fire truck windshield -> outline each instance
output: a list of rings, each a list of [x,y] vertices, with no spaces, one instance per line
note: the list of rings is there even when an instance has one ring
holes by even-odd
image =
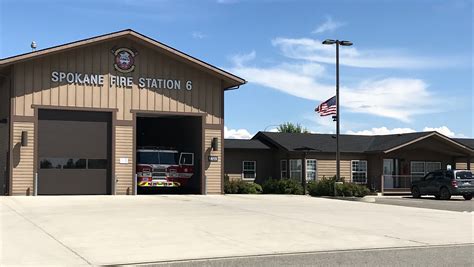
[[[138,152],[137,155],[137,162],[140,164],[155,164],[159,163],[158,152]]]
[[[177,165],[178,163],[178,153],[170,152],[159,152],[160,164],[171,165]]]
[[[137,152],[137,163],[142,164],[156,164],[173,165],[177,165],[178,163],[179,157],[179,153],[175,152],[157,152],[149,151],[143,152],[145,151],[141,152]]]

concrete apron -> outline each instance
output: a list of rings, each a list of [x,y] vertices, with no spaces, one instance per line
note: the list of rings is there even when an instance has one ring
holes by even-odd
[[[473,214],[396,206],[382,205],[353,201],[344,201],[303,196],[258,195],[175,196],[84,196],[0,197],[1,244],[0,265],[48,264],[75,265],[84,264],[105,265],[235,256],[358,249],[473,243]]]

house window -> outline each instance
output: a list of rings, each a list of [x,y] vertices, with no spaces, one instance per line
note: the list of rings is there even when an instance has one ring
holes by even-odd
[[[290,178],[293,179],[300,181],[301,181],[302,177],[302,160],[300,159],[292,159],[289,161],[290,167]]]
[[[355,183],[360,183],[364,184],[367,183],[367,161],[365,160],[355,160],[351,161],[351,170],[352,182]]]
[[[307,159],[306,162],[306,181],[312,181],[316,180],[316,173],[317,167],[316,160],[314,159]]]
[[[288,177],[287,160],[281,160],[280,163],[281,177],[282,179],[287,178],[288,178]]]
[[[247,180],[254,180],[256,177],[256,161],[243,161],[243,166],[242,179]]]
[[[412,161],[411,164],[411,175],[414,176],[422,177],[426,174],[433,171],[442,169],[441,168],[441,162],[432,162],[416,161]]]
[[[421,177],[425,175],[425,162],[419,161],[412,161],[411,164],[410,172],[412,176],[419,176]]]
[[[441,168],[441,162],[425,162],[425,171],[426,173],[434,171],[442,169]]]

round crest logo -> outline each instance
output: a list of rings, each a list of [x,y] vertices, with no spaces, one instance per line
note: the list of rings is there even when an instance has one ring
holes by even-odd
[[[112,50],[112,51],[115,57],[114,58],[114,68],[118,71],[125,73],[132,72],[135,68],[134,62],[134,58],[138,53],[128,48],[118,48],[120,49]]]

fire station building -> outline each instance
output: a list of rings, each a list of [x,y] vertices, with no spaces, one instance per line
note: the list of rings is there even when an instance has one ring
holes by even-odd
[[[219,194],[223,192],[223,157],[224,95],[225,90],[237,88],[245,83],[243,79],[131,30],[117,32],[7,58],[0,60],[0,194],[14,195],[55,194],[108,194],[125,195],[134,193],[136,154],[137,147],[146,146],[172,147],[178,150],[194,153],[194,175],[191,182],[192,193],[203,194]]]

